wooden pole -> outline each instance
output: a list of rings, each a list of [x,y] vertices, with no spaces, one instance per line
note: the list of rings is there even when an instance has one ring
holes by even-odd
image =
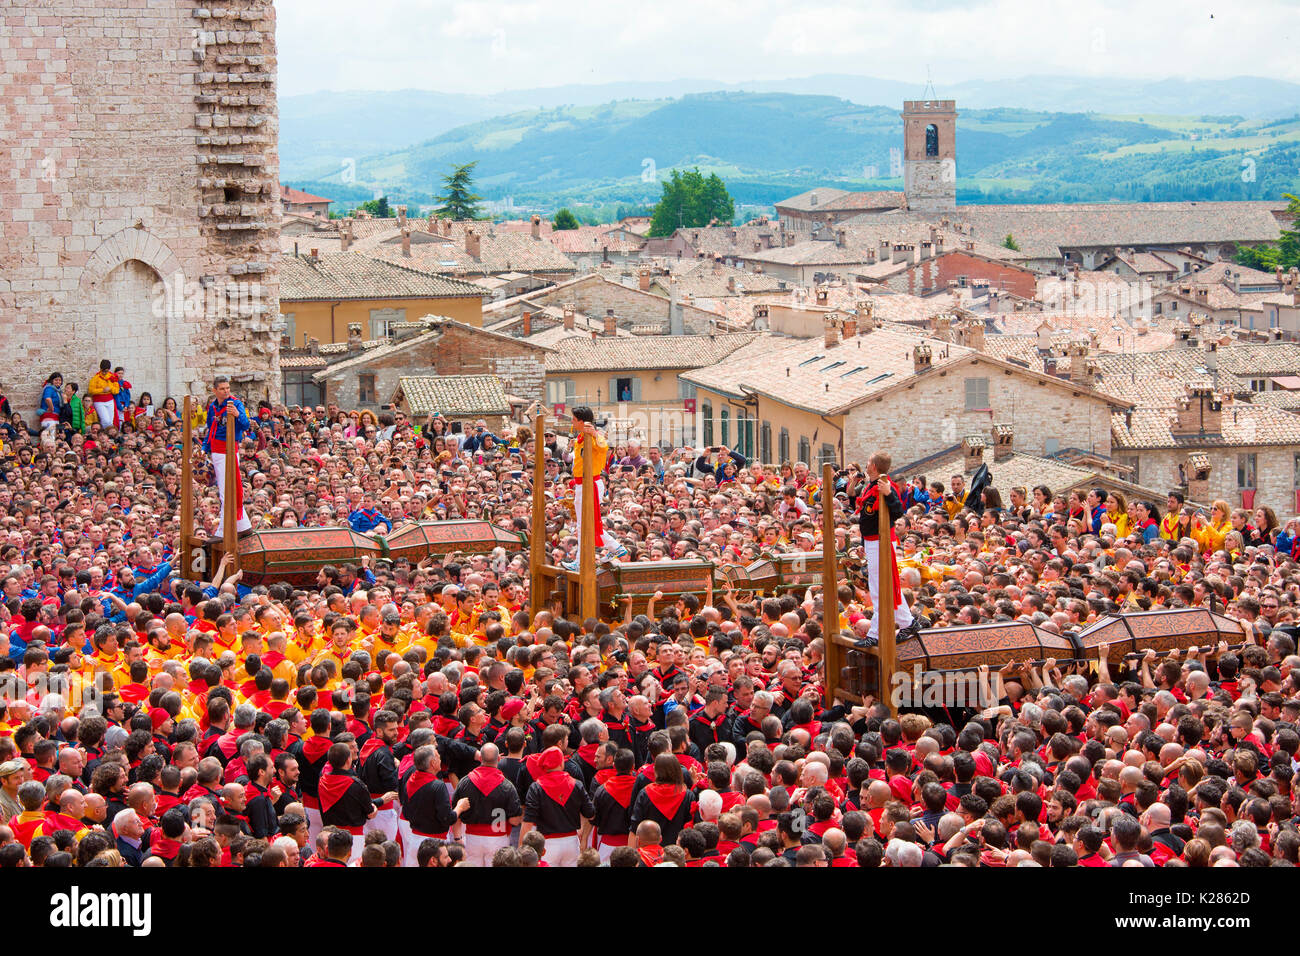
[[[546,607],[546,596],[543,592],[545,587],[542,569],[546,561],[545,475],[544,448],[545,413],[539,411],[534,420],[534,450],[531,529],[530,538],[530,599],[531,615],[535,619],[538,613]]]
[[[597,507],[593,457],[592,437],[587,435],[582,442],[582,459],[583,463],[581,529],[579,561],[579,574],[581,613],[584,621],[597,616],[598,602],[596,587],[595,556],[595,519]]]
[[[238,469],[236,465],[237,456],[236,427],[237,414],[233,405],[227,405],[226,410],[226,463],[224,481],[223,552],[231,557],[231,572],[239,570],[239,561],[237,549],[237,506],[236,501],[237,493]]]
[[[822,500],[823,538],[822,542],[823,564],[823,639],[824,643],[823,678],[825,707],[829,708],[835,705],[835,691],[840,683],[840,672],[843,665],[841,649],[834,639],[839,634],[840,608],[838,596],[838,582],[834,512],[834,468],[829,462],[823,465]]]
[[[879,673],[879,684],[877,700],[885,702],[892,716],[897,716],[897,709],[893,695],[893,678],[896,661],[893,571],[892,525],[884,494],[878,494],[879,577],[878,590],[879,601],[875,613],[879,618],[878,637]]]
[[[180,533],[179,544],[181,575],[184,580],[190,581],[199,580],[200,569],[196,569],[193,538],[194,523],[193,494],[193,442],[192,429],[193,397],[186,394],[183,405],[183,442],[180,505]]]

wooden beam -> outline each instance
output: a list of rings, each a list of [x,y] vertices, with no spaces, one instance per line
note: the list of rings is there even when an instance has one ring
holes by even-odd
[[[531,613],[533,620],[546,605],[545,587],[542,568],[546,561],[545,475],[544,446],[545,413],[539,411],[534,420],[534,449],[531,526],[530,531],[530,603]]]
[[[878,494],[879,580],[878,586],[879,606],[874,610],[879,619],[878,635],[879,681],[877,700],[886,703],[892,716],[897,716],[897,709],[893,695],[893,678],[896,662],[895,610],[894,606],[893,567],[894,555],[891,535],[892,529],[888,507],[883,494]]]
[[[823,567],[822,593],[823,599],[823,637],[824,641],[823,680],[825,708],[833,707],[836,701],[835,692],[840,683],[840,673],[843,666],[843,654],[838,644],[831,638],[839,633],[840,606],[838,598],[838,581],[834,511],[834,467],[829,463],[824,463],[823,469],[821,499],[823,528],[822,539]]]
[[[178,548],[180,560],[180,568],[182,579],[189,581],[201,580],[200,573],[207,572],[207,568],[195,568],[197,556],[194,551],[193,449],[192,421],[194,397],[186,394],[183,404],[183,433],[180,501],[180,535]]]
[[[582,443],[582,460],[583,466],[581,528],[579,561],[580,577],[581,613],[583,620],[598,617],[598,599],[596,587],[595,556],[595,520],[596,510],[599,506],[596,497],[592,444],[592,436],[586,435]]]
[[[238,445],[235,439],[236,431],[237,413],[234,405],[226,405],[226,461],[224,487],[223,544],[225,554],[231,557],[231,572],[238,571],[240,566],[237,548],[237,530],[236,526],[237,512],[237,486],[236,482],[240,480],[237,467]]]

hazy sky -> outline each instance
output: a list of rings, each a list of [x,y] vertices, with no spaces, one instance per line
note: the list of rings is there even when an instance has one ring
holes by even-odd
[[[413,88],[454,92],[486,92],[567,84],[702,78],[732,83],[832,73],[850,73],[923,84],[928,63],[936,83],[1012,78],[1037,73],[1105,76],[1211,78],[1253,74],[1300,82],[1300,57],[1296,53],[1300,0],[946,0],[824,0],[803,4],[780,0],[662,0],[590,2],[576,0],[276,0],[281,96],[324,90],[377,90]]]

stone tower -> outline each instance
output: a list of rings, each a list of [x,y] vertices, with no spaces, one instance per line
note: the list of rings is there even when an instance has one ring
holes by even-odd
[[[954,100],[916,100],[905,102],[901,116],[904,122],[904,190],[908,209],[924,211],[950,211],[956,209],[955,192],[956,169],[955,128],[957,114]]]
[[[279,227],[275,21],[273,0],[224,0],[220,6],[135,0],[47,0],[0,15],[0,162],[7,173],[0,178],[0,332],[8,351],[0,385],[30,423],[42,380],[53,370],[84,387],[102,357],[124,366],[135,396],[149,390],[156,404],[200,390],[215,372],[229,373],[238,392],[248,398],[278,398],[281,320],[278,304]]]

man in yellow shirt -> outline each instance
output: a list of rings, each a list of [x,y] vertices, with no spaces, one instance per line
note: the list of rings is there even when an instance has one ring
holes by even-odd
[[[119,379],[112,371],[112,361],[105,359],[99,363],[99,371],[91,377],[87,387],[87,393],[102,428],[107,429],[114,424],[116,413],[115,397],[120,391]]]
[[[296,666],[315,657],[323,648],[323,643],[317,634],[318,623],[307,611],[301,611],[294,617],[294,630],[292,639],[286,642],[285,655],[292,664]]]
[[[964,477],[960,475],[952,475],[951,490],[943,499],[943,506],[950,519],[955,517],[966,504],[967,494],[964,484]]]
[[[580,543],[584,534],[582,525],[584,505],[583,491],[584,463],[583,451],[586,442],[591,442],[594,487],[595,493],[594,512],[594,535],[596,548],[608,548],[607,558],[622,558],[627,556],[628,552],[613,534],[603,528],[601,512],[601,502],[604,496],[605,484],[603,477],[609,456],[608,440],[595,427],[594,412],[588,406],[579,406],[573,409],[573,423],[577,437],[573,443],[573,479],[571,483],[575,496],[574,501],[577,536]],[[573,572],[579,570],[579,559],[577,556],[562,566]]]

